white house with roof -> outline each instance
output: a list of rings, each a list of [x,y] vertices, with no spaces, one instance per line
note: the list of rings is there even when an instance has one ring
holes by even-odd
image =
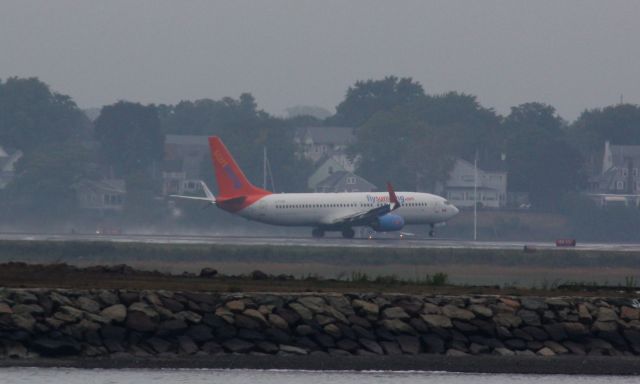
[[[474,164],[462,159],[457,159],[451,171],[450,171],[448,180],[444,183],[439,183],[435,192],[445,197],[453,204],[459,207],[473,207],[475,201],[477,201],[479,206],[491,208],[504,208],[507,203],[507,172],[500,166],[496,166],[492,168],[487,164],[484,164],[484,169],[479,165],[477,172],[477,187],[476,184],[476,172]],[[474,194],[477,189],[478,195],[477,200]]]
[[[618,204],[640,206],[640,146],[636,145],[613,145],[607,140],[604,145],[604,149],[601,172],[589,178],[589,196],[601,205]]]
[[[342,163],[344,167],[353,170],[353,163],[346,157],[346,149],[355,142],[354,128],[349,127],[321,126],[319,127],[301,127],[296,129],[294,140],[302,150],[304,157],[311,160],[315,163],[327,156],[335,156],[337,160]]]
[[[0,146],[0,189],[4,189],[13,179],[15,172],[15,165],[20,159],[23,155],[22,151],[18,150],[10,149]]]

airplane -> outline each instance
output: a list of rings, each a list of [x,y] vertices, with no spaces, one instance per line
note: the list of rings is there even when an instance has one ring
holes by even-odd
[[[276,193],[254,186],[246,177],[220,138],[212,135],[208,140],[219,192],[218,196],[214,196],[205,183],[200,181],[205,197],[194,196],[170,195],[175,198],[204,201],[233,214],[239,215],[247,219],[273,225],[288,226],[305,226],[312,227],[312,237],[320,238],[330,231],[340,232],[344,238],[353,238],[355,234],[354,227],[369,227],[378,232],[392,232],[401,231],[406,224],[427,224],[431,227],[429,235],[434,236],[434,225],[445,222],[460,212],[455,206],[442,197],[428,193],[410,192],[395,192],[391,184],[387,182],[387,192],[301,193]]]

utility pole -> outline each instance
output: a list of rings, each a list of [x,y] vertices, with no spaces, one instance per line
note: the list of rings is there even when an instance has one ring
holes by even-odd
[[[473,220],[474,225],[474,229],[473,240],[476,241],[477,239],[477,217],[478,193],[477,188],[478,190],[478,165],[477,167],[478,159],[478,153],[477,149],[475,153],[474,166],[474,222]]]
[[[267,187],[267,149],[265,145],[263,148],[263,189],[266,189]]]

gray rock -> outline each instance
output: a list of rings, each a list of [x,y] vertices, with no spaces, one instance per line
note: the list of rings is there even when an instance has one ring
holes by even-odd
[[[94,300],[84,296],[82,296],[78,298],[77,302],[79,307],[84,311],[91,313],[98,313],[100,310],[100,304]]]
[[[397,341],[401,349],[404,353],[416,355],[420,353],[421,347],[420,341],[417,337],[406,335],[401,335],[397,337]]]
[[[330,306],[343,314],[343,315],[348,316],[355,315],[355,311],[354,311],[352,306],[348,299],[343,296],[328,296],[327,300]]]
[[[501,356],[514,356],[515,354],[514,352],[506,348],[500,347],[494,349],[493,354]]]
[[[522,330],[536,340],[541,341],[543,341],[548,340],[549,336],[543,329],[537,327],[527,326],[528,327],[523,327]]]
[[[359,341],[360,343],[365,349],[378,355],[382,355],[385,353],[384,352],[381,346],[375,341],[368,339],[360,339]]]
[[[362,300],[357,299],[352,302],[353,307],[359,310],[361,310],[364,315],[368,318],[372,318],[374,319],[378,317],[379,311],[379,305]]]
[[[575,322],[567,322],[562,325],[564,325],[564,329],[569,336],[570,337],[580,337],[587,336],[589,333],[588,329],[581,323]]]
[[[405,310],[399,307],[390,307],[383,310],[383,316],[388,319],[409,319],[410,317],[405,311]]]
[[[29,357],[28,351],[26,347],[21,343],[16,341],[8,340],[4,340],[3,343],[5,351],[7,357],[15,359],[21,359]]]
[[[181,353],[189,355],[195,354],[199,349],[195,342],[194,341],[191,337],[184,335],[178,337],[178,349]]]
[[[349,339],[341,339],[343,340],[339,340],[336,342],[336,346],[340,349],[351,352],[355,352],[359,348],[359,344],[353,340]]]
[[[386,355],[401,355],[402,351],[396,341],[380,341],[380,344],[384,351]]]
[[[58,306],[70,306],[72,305],[71,300],[70,300],[66,297],[55,291],[51,291],[49,295],[49,297],[52,301],[54,303]],[[34,302],[37,302],[37,297],[36,299]]]
[[[545,347],[549,348],[550,349],[556,354],[565,354],[569,352],[567,348],[566,348],[562,345],[554,341],[552,341],[548,340],[543,343]]]
[[[281,316],[272,313],[268,315],[268,320],[271,325],[277,328],[284,330],[288,330],[289,326],[287,322]]]
[[[586,351],[582,345],[572,341],[567,341],[562,344],[573,354],[582,356],[586,355]]]
[[[257,321],[252,318],[245,316],[246,315],[237,314],[235,317],[235,325],[240,328],[244,328],[254,330],[260,329],[261,328],[261,324]]]
[[[614,310],[610,308],[603,307],[599,307],[601,308],[598,308],[597,317],[597,321],[600,322],[616,321],[618,320],[618,316]]]
[[[295,346],[283,344],[282,343],[279,347],[280,351],[283,352],[298,355],[307,355],[309,352],[305,349]]]
[[[136,302],[128,306],[128,312],[135,312],[135,311],[144,313],[144,314],[150,318],[156,320],[159,316],[159,315],[157,311],[147,304],[142,302]]]
[[[336,321],[336,319],[335,318],[319,314],[315,316],[315,318],[316,322],[321,326],[323,326],[330,323],[335,323]]]
[[[12,314],[13,312],[12,308],[6,303],[4,302],[0,302],[0,315],[7,314]]]
[[[469,347],[471,354],[476,355],[489,353],[490,349],[489,346],[475,343],[471,343]]]
[[[100,315],[110,320],[111,321],[119,323],[124,321],[127,315],[127,310],[125,306],[121,304],[116,304],[103,309],[100,313]]]
[[[548,307],[544,300],[537,298],[522,298],[520,302],[521,302],[522,307],[528,310],[535,311],[541,311],[547,309]]]
[[[493,312],[489,307],[482,305],[472,305],[470,306],[469,307],[469,311],[470,310],[475,314],[482,317],[489,318],[493,316]]]
[[[592,327],[592,331],[601,332],[613,332],[617,331],[618,327],[618,323],[611,321],[597,321],[593,323]]]
[[[103,303],[108,306],[114,305],[119,303],[119,299],[117,295],[110,291],[106,290],[101,290],[98,295],[98,297],[102,302]]]
[[[500,313],[495,315],[493,319],[496,324],[503,327],[508,328],[515,328],[519,327],[523,320],[519,317],[509,313]]]
[[[278,346],[276,344],[266,341],[259,341],[256,343],[256,347],[261,351],[268,354],[274,354],[278,352],[279,350]]]
[[[547,298],[546,300],[545,298],[545,303],[549,306],[556,308],[564,308],[572,306],[569,302],[563,299],[559,298]]]
[[[504,341],[505,346],[512,350],[522,350],[526,349],[527,345],[524,340],[518,339],[508,339]]]
[[[306,307],[299,303],[295,302],[289,304],[289,307],[299,315],[303,320],[308,321],[312,320],[313,318],[313,313]]]
[[[242,300],[234,300],[226,303],[225,306],[227,308],[231,311],[236,312],[243,312],[245,309],[245,302]]]
[[[468,321],[476,317],[472,311],[451,305],[445,305],[442,309],[443,314],[451,319],[456,319]]]
[[[331,336],[335,339],[338,339],[342,337],[342,332],[340,328],[335,324],[332,323],[327,325],[323,327],[325,333]]]
[[[16,304],[18,305],[14,305],[12,309],[13,313],[20,315],[32,315],[36,314],[39,315],[44,314],[44,310],[40,305],[36,304]],[[1,310],[0,308],[0,312],[1,314]]]
[[[163,353],[168,351],[171,345],[169,342],[161,338],[157,337],[152,337],[145,342],[152,348],[155,353]]]
[[[422,314],[421,317],[429,326],[439,328],[450,328],[453,326],[450,319],[446,316],[434,314]]]
[[[203,344],[201,349],[203,352],[211,355],[225,353],[221,345],[214,341],[210,341]]]
[[[517,312],[517,316],[519,316],[525,324],[532,326],[540,326],[541,324],[540,316],[535,312],[531,310],[528,310],[524,309]]]
[[[84,314],[83,311],[70,306],[59,306],[58,311],[54,316],[55,317],[66,322],[73,322],[78,321],[83,318]]]
[[[399,319],[386,319],[381,322],[382,326],[386,329],[392,332],[396,333],[417,334],[417,333],[410,325]]]
[[[234,353],[244,353],[249,351],[253,349],[254,344],[243,340],[235,338],[231,339],[227,340],[222,343],[223,347],[230,351]]]
[[[187,322],[193,324],[197,324],[201,322],[202,320],[202,316],[192,311],[182,311],[175,314],[175,318],[186,321]]]
[[[11,317],[12,323],[19,329],[32,333],[36,324],[36,320],[32,316],[28,314],[19,315],[14,313]]]
[[[315,313],[323,313],[326,306],[326,302],[323,298],[314,296],[308,296],[304,297],[298,298],[298,302],[310,310]]]
[[[262,325],[266,325],[267,321],[263,315],[257,310],[253,309],[246,309],[242,314],[257,321]]]
[[[307,336],[315,333],[316,331],[310,326],[306,324],[301,324],[296,327],[295,332],[297,334],[301,336]]]
[[[432,303],[425,303],[422,310],[422,313],[427,314],[434,314],[439,315],[437,314],[442,314],[442,308]]]
[[[28,291],[22,290],[15,290],[14,293],[14,300],[19,303],[26,304],[38,303],[38,298],[32,293]]]
[[[360,316],[354,315],[352,315],[348,317],[348,321],[353,324],[356,325],[360,326],[366,329],[371,328],[371,323],[366,319]]]
[[[126,327],[129,329],[140,332],[152,332],[156,329],[156,325],[145,313],[137,311],[129,312],[126,319]]]
[[[161,298],[164,307],[168,310],[172,312],[179,312],[184,310],[184,305],[178,301],[174,299],[170,298]]]
[[[178,334],[186,330],[188,326],[184,320],[176,319],[170,319],[172,320],[167,320],[160,323],[157,330],[158,334],[164,336],[169,335]]]

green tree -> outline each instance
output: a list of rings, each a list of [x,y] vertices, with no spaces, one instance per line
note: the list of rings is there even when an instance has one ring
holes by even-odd
[[[126,177],[131,174],[136,174],[143,170],[150,174],[152,166],[162,160],[164,140],[156,107],[152,105],[147,106],[137,103],[121,101],[115,104],[103,107],[99,116],[95,123],[95,136],[100,144],[100,152],[104,160],[112,167],[118,177]]]
[[[28,153],[44,144],[60,143],[72,140],[77,141],[90,137],[90,123],[88,119],[69,96],[52,92],[46,84],[36,78],[23,78],[11,77],[4,82],[0,81],[0,145],[17,148],[28,154]]]
[[[311,172],[311,164],[297,155],[298,151],[294,141],[294,132],[289,121],[275,118],[258,108],[254,96],[244,93],[239,99],[225,98],[216,101],[208,99],[181,102],[174,106],[160,106],[160,114],[164,132],[174,134],[217,135],[221,137],[249,179],[260,185],[263,177],[263,149],[266,147],[274,176],[277,191],[304,191],[306,187],[306,179]],[[213,186],[213,172],[210,160],[207,160],[202,168],[202,177]]]
[[[412,80],[411,78],[398,78],[394,76],[388,76],[381,80],[376,80],[358,81],[352,86],[347,91],[345,99],[336,107],[336,114],[327,120],[328,124],[342,125],[356,127],[363,124],[378,111],[390,110],[397,106],[410,103],[425,96],[423,88],[421,84]]]
[[[583,183],[582,160],[578,150],[571,146],[567,139],[566,124],[556,113],[553,107],[545,104],[537,103],[527,103],[512,108],[510,114],[504,121],[504,127],[507,137],[507,163],[509,175],[509,190],[529,193],[533,206],[542,209],[556,209],[561,198],[565,193],[577,190]]]
[[[75,183],[84,178],[92,178],[96,176],[95,160],[92,153],[83,147],[73,143],[54,143],[41,147],[20,159],[16,165],[15,177],[2,193],[3,208],[6,214],[13,218],[21,216],[40,217],[68,218],[76,209],[76,194],[74,188]]]

